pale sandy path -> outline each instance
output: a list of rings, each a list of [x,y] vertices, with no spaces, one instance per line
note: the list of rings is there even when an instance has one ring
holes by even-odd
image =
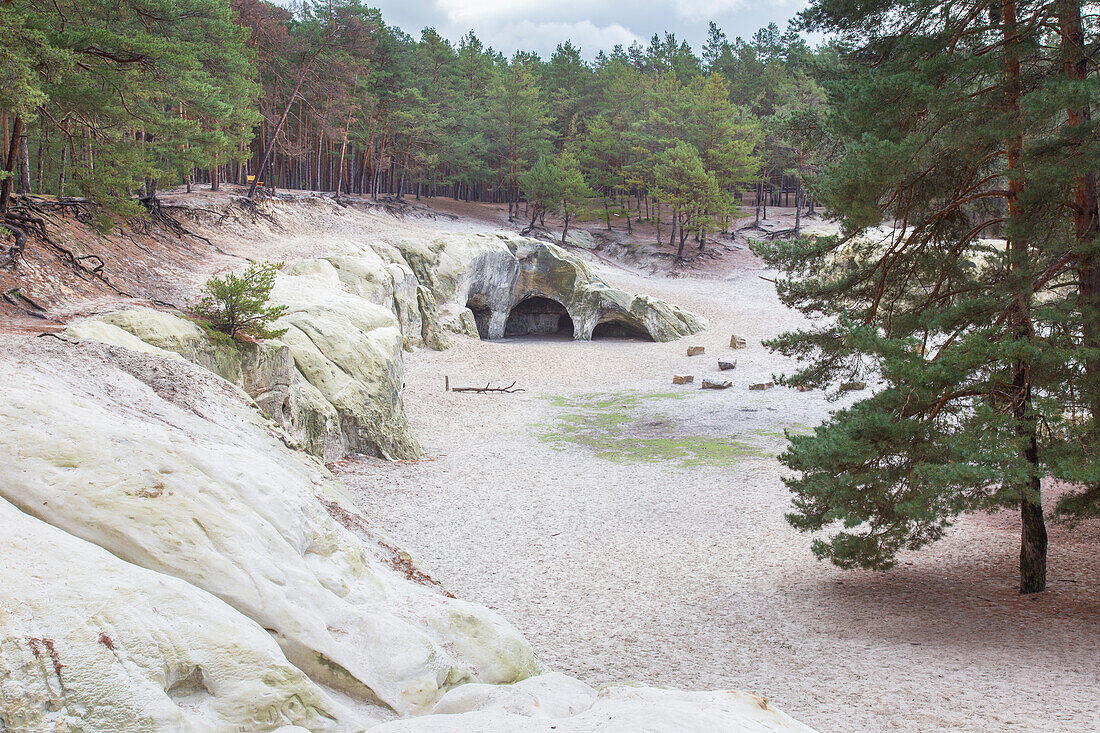
[[[891,574],[846,573],[812,559],[808,538],[790,529],[783,517],[789,501],[774,457],[748,457],[732,467],[682,467],[673,463],[618,464],[596,457],[591,447],[568,445],[562,451],[538,438],[564,409],[546,398],[597,392],[656,393],[683,390],[687,399],[660,401],[656,408],[684,435],[745,436],[774,455],[783,441],[768,434],[789,425],[815,425],[830,407],[818,393],[748,392],[745,386],[785,367],[758,340],[798,322],[777,303],[772,287],[753,271],[722,279],[642,279],[625,271],[606,274],[618,286],[667,298],[708,317],[712,329],[687,341],[708,346],[706,357],[686,358],[685,345],[618,342],[517,341],[492,343],[461,339],[447,352],[420,351],[408,357],[406,408],[431,461],[398,465],[365,459],[341,470],[360,502],[400,544],[421,556],[455,594],[497,608],[522,629],[548,664],[597,684],[621,678],[693,689],[734,687],[762,694],[820,731],[1051,731],[1083,733],[1100,729],[1100,529],[1088,526],[1069,542],[1063,529],[1052,530],[1051,593],[1023,600],[1013,592],[1017,528],[1011,515],[967,519],[936,547],[914,555]],[[669,385],[672,372],[712,373],[717,355],[738,358],[734,389],[718,393]],[[443,393],[444,374],[457,384],[516,379],[528,392],[501,397]],[[750,348],[732,353],[727,347],[731,330],[750,337]]]

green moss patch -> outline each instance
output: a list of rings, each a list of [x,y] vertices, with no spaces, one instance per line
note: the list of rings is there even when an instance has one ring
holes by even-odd
[[[729,466],[749,457],[759,457],[772,454],[761,446],[755,435],[722,437],[682,434],[674,420],[654,409],[653,403],[673,399],[685,399],[686,395],[679,393],[639,393],[605,394],[596,393],[572,397],[553,396],[546,398],[554,405],[565,409],[551,424],[543,426],[542,440],[563,451],[570,444],[588,447],[601,459],[624,464],[671,462],[684,466]]]

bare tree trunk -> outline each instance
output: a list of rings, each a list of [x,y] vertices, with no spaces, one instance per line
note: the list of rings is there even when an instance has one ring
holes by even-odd
[[[1042,509],[1040,489],[1040,470],[1037,445],[1037,419],[1032,405],[1031,362],[1021,357],[1014,365],[1014,392],[1012,406],[1017,435],[1023,442],[1021,457],[1028,469],[1028,475],[1018,489],[1021,515],[1020,592],[1026,594],[1043,591],[1046,587],[1047,534]],[[1023,137],[1019,129],[1020,106],[1019,101],[1022,94],[1021,70],[1017,47],[1019,43],[1015,0],[1002,0],[1002,26],[1005,50],[1006,78],[1006,108],[1014,129],[1011,137],[1007,140],[1008,190],[1007,200],[1009,220],[1017,218],[1021,214],[1020,196],[1024,188],[1024,175],[1022,159]],[[1028,282],[1017,295],[1013,315],[1013,336],[1020,341],[1031,341],[1033,328],[1030,313],[1032,290]],[[1016,235],[1008,240],[1010,271],[1018,272],[1026,268],[1030,252],[1027,241]]]
[[[28,136],[25,127],[19,138],[19,179],[17,192],[21,194],[27,194],[31,193],[31,182],[29,153]]]
[[[346,122],[339,159],[339,172],[337,182],[335,195],[337,200],[341,198],[345,174],[345,158],[353,112],[349,111],[348,117]],[[357,74],[356,80],[359,78]]]
[[[39,192],[44,192],[45,188],[44,183],[44,167],[49,138],[48,133],[49,128],[45,123],[40,112],[39,118],[40,122],[41,134],[38,151],[35,190]]]
[[[1087,169],[1075,178],[1073,185],[1075,244],[1078,252],[1077,261],[1083,328],[1084,346],[1094,354],[1100,353],[1100,263],[1093,251],[1100,229],[1100,215],[1097,204],[1097,175],[1095,169]],[[1087,79],[1089,59],[1085,49],[1080,3],[1076,0],[1058,0],[1056,9],[1062,42],[1063,69],[1068,80],[1079,83]],[[1091,414],[1091,427],[1093,446],[1100,442],[1100,356],[1092,356],[1085,359],[1086,380],[1085,384],[1086,398]],[[1086,102],[1080,107],[1067,109],[1067,126],[1072,132],[1089,127],[1091,122],[1091,106]],[[1081,164],[1079,139],[1071,138],[1069,158]]]
[[[58,182],[57,197],[59,200],[63,197],[66,183],[66,179],[69,150],[69,146],[65,144],[66,140],[62,140],[61,151],[60,168]]]
[[[19,142],[23,128],[23,122],[22,117],[18,115],[14,118],[4,169],[9,174],[13,173],[16,164]],[[9,200],[12,190],[12,176],[8,175],[0,185],[0,216],[8,211]]]
[[[802,184],[802,172],[803,166],[802,149],[798,150],[798,175],[796,185],[796,191],[795,204],[796,212],[794,232],[795,237],[799,237],[801,225],[801,206]]]

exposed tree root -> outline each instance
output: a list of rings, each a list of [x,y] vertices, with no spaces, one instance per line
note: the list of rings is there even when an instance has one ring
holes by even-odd
[[[162,202],[154,196],[150,196],[139,199],[150,215],[151,220],[164,229],[180,238],[189,237],[205,242],[209,247],[214,245],[208,238],[190,231],[168,212]],[[183,209],[185,207],[171,207]]]
[[[19,234],[16,232],[16,244],[18,251],[8,264],[14,266],[22,255],[28,233],[36,238],[57,255],[80,277],[87,280],[96,279],[118,294],[128,297],[133,296],[111,283],[104,270],[106,265],[99,255],[79,255],[50,237],[45,222],[52,215],[45,209],[51,206],[46,200],[23,196],[18,199],[16,205],[8,209],[2,225],[10,231],[20,230],[24,236],[21,244]],[[83,211],[87,217],[92,204],[81,200],[62,200],[53,204],[61,210]]]
[[[38,318],[47,318],[46,314],[46,309],[28,297],[22,294],[18,288],[10,288],[2,293],[3,300],[13,305],[29,315]]]
[[[19,259],[21,258],[26,245],[27,235],[23,229],[15,224],[5,220],[0,225],[11,233],[14,238],[14,242],[9,246],[5,255],[5,259],[0,263],[0,267],[14,267]]]
[[[38,334],[37,333],[37,338],[45,338],[47,337],[54,338],[67,344],[71,344],[75,343],[75,342],[60,335],[56,333],[52,332],[43,332]]]
[[[227,218],[235,207],[248,214],[251,218],[252,223],[256,223],[258,218],[262,218],[277,227],[278,223],[273,215],[261,209],[260,204],[263,200],[258,191],[257,199],[251,199],[247,197],[240,197],[234,198],[232,202],[225,212],[217,222],[219,224]]]

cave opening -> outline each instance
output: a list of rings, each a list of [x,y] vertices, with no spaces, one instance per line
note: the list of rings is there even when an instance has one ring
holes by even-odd
[[[556,301],[538,296],[524,299],[511,310],[507,320],[504,333],[505,337],[546,336],[555,336],[572,339],[574,335],[574,323],[563,305]]]
[[[608,320],[597,324],[592,333],[592,340],[604,339],[631,340],[653,342],[653,338],[646,330],[618,320]]]
[[[489,324],[491,316],[491,309],[486,298],[480,295],[474,295],[468,301],[466,306],[473,314],[477,329],[480,338],[484,340],[489,338]]]

